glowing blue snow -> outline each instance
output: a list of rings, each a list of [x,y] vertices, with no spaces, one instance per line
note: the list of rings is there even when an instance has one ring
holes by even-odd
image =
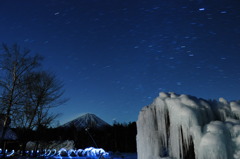
[[[8,152],[7,148],[5,151],[6,157],[12,157],[10,156],[14,155],[15,151],[13,149],[12,151],[8,153]],[[4,155],[1,153],[3,152],[1,148],[0,149],[0,156]]]
[[[38,157],[51,158],[61,158],[59,159],[66,158],[77,158],[75,159],[82,158],[89,158],[89,157],[93,159],[96,158],[96,159],[99,158],[103,157],[105,158],[109,158],[109,153],[104,150],[101,148],[87,147],[89,148],[74,150],[75,149],[70,149],[68,150],[64,148],[61,148],[61,149],[57,151],[56,149],[46,149],[41,152],[38,150],[37,149],[36,153]],[[7,157],[11,157],[13,154],[14,156],[15,151],[13,149],[9,154],[7,149],[5,150],[6,156]],[[34,156],[34,152],[35,153],[32,149],[32,151],[26,151],[27,156]],[[0,157],[4,154],[2,154],[2,149],[0,149]]]
[[[57,149],[49,150],[45,150],[43,154],[41,156],[52,158],[76,158],[89,157],[98,158],[102,156],[107,157],[109,156],[109,153],[106,152],[101,148],[87,147],[89,148],[75,150],[73,149],[68,150],[64,148],[62,148],[58,151],[55,150]]]

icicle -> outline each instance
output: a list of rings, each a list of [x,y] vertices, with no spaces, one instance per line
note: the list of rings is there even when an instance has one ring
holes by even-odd
[[[185,95],[178,95],[174,93],[165,93],[161,92],[151,105],[143,108],[139,114],[137,125],[138,132],[137,137],[137,141],[138,159],[155,159],[169,156],[178,159],[184,159],[184,157],[192,157],[198,159],[235,159],[240,158],[240,121],[235,119],[240,119],[240,102],[229,102],[223,98],[219,98],[219,102],[215,101],[208,101],[194,97]],[[213,121],[217,119],[218,121]]]

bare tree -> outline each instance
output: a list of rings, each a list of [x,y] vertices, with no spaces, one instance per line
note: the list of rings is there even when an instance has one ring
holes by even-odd
[[[13,112],[21,109],[23,105],[23,101],[22,98],[26,92],[23,88],[25,75],[32,71],[40,65],[41,57],[37,55],[33,56],[30,56],[30,50],[26,49],[21,49],[18,45],[8,46],[6,44],[2,44],[1,48],[0,57],[0,66],[1,70],[0,77],[0,88],[1,92],[0,101],[0,106],[1,114],[4,114],[5,118],[3,122],[2,134],[0,134],[0,143],[3,149],[3,159],[5,156],[5,142],[4,140],[8,125],[10,120],[13,116]]]
[[[22,89],[24,84],[23,80],[25,75],[39,66],[42,58],[37,55],[33,56],[29,56],[30,50],[26,49],[22,49],[17,45],[16,44],[10,47],[5,44],[2,44],[1,55],[0,53],[1,59],[0,63],[1,67],[0,81],[1,91],[1,95],[0,99],[1,103],[0,107],[2,112],[1,113],[5,114],[5,120],[3,126],[3,131],[1,135],[0,141],[2,141],[4,138],[6,131],[7,122],[12,116],[13,111],[15,111],[19,109],[23,104],[22,98],[26,92]]]
[[[37,72],[32,72],[26,75],[24,79],[26,93],[24,97],[24,110],[23,108],[21,112],[16,112],[16,116],[18,117],[18,120],[14,120],[16,126],[20,126],[29,129],[36,129],[40,126],[44,126],[45,127],[49,126],[56,117],[58,117],[58,114],[54,114],[49,112],[50,109],[54,107],[58,106],[66,102],[68,100],[64,98],[62,98],[62,96],[64,92],[62,88],[63,88],[63,83],[58,80],[57,79],[55,75],[44,71],[39,71]],[[19,120],[19,116],[20,118],[22,120]],[[17,114],[20,113],[21,115]]]
[[[59,114],[50,113],[50,109],[54,107],[58,106],[66,102],[67,100],[62,98],[64,91],[62,90],[63,86],[62,82],[58,81],[55,75],[41,70],[36,68],[40,65],[41,57],[37,55],[33,56],[30,56],[30,51],[26,49],[20,49],[19,45],[14,45],[10,47],[2,43],[2,49],[0,53],[0,114],[4,114],[5,118],[3,123],[3,131],[0,135],[0,144],[4,143],[4,138],[10,118],[13,126],[20,128],[23,134],[30,130],[36,130],[40,127],[47,127],[57,118]],[[23,135],[22,141],[25,143],[27,138]]]
[[[29,138],[25,132],[32,130],[36,130],[38,133],[43,128],[48,127],[57,118],[59,114],[54,113],[50,113],[49,110],[54,107],[58,106],[66,102],[67,99],[62,98],[64,91],[62,90],[63,86],[62,82],[58,81],[55,75],[44,71],[40,71],[36,72],[32,72],[26,75],[24,79],[25,85],[24,83],[26,93],[24,97],[24,106],[21,112],[17,111],[15,116],[19,119],[17,120],[13,120],[16,127],[21,128],[22,134],[23,148],[22,146],[24,152],[26,144]],[[35,139],[37,142],[35,150],[37,150],[39,137]]]

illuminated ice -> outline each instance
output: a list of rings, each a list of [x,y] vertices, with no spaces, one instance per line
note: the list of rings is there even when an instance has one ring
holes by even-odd
[[[140,111],[137,123],[137,143],[138,159],[159,159],[165,157],[169,157],[179,159],[189,158],[194,159],[240,159],[240,101],[233,102],[229,102],[223,98],[220,98],[219,101],[208,101],[194,97],[185,95],[178,95],[174,93],[160,93],[159,95],[151,105],[145,107]]]
[[[55,149],[49,150],[51,149],[45,150],[44,149],[42,156],[49,157],[54,157],[58,158],[65,157],[71,158],[74,157],[78,158],[76,157],[98,157],[105,156],[105,157],[109,156],[109,153],[106,152],[101,148],[87,147],[89,148],[74,150],[75,149],[71,149],[67,150],[66,148],[62,148],[59,150],[58,151]]]
[[[69,150],[68,151],[68,156],[77,156],[76,151],[76,150],[71,149]]]
[[[104,155],[108,155],[107,151],[106,153],[102,148],[98,148],[91,147],[84,149],[82,152],[83,155],[90,156],[92,157]]]
[[[83,154],[82,155],[83,150],[82,149],[78,149],[75,153],[77,156],[82,156]]]
[[[58,152],[57,156],[69,156],[68,152],[65,148],[61,148]]]
[[[109,153],[105,152],[105,150],[101,148],[87,147],[89,148],[74,150],[76,149],[71,149],[67,150],[66,148],[61,148],[61,149],[57,151],[56,149],[46,149],[41,152],[38,149],[35,153],[33,150],[27,151],[25,152],[28,157],[32,157],[36,155],[38,156],[36,157],[53,158],[91,158],[95,159],[104,158],[109,158]],[[14,155],[15,151],[13,150],[10,152],[9,153],[7,149],[5,151],[6,157],[10,157]],[[0,147],[0,159],[1,157],[2,150]]]
[[[10,152],[8,152],[7,148],[5,151],[6,157],[10,157],[14,155],[15,151],[13,150]],[[0,149],[0,156],[3,155],[2,152],[3,152],[1,148]],[[0,157],[0,158],[1,158],[2,157]]]
[[[10,156],[14,155],[15,151],[13,149],[11,152],[7,154],[7,157],[12,157]]]

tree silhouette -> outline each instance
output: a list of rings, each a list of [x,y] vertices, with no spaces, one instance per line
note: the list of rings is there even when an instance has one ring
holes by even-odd
[[[49,73],[45,71],[39,71],[37,72],[31,72],[27,74],[24,78],[24,88],[26,91],[24,98],[24,104],[23,109],[14,113],[17,118],[18,116],[18,120],[13,120],[16,127],[21,127],[34,130],[34,129],[38,129],[39,126],[43,126],[46,127],[50,125],[53,121],[60,114],[53,114],[49,113],[49,110],[54,107],[58,106],[66,102],[68,100],[63,98],[62,99],[63,92],[64,93],[63,89],[63,85],[62,82],[58,81],[55,75]]]
[[[1,144],[3,143],[5,134],[10,120],[13,122],[10,124],[17,128],[19,133],[21,134],[22,140],[24,145],[29,138],[28,133],[27,132],[49,126],[58,116],[58,114],[50,113],[49,110],[54,107],[58,106],[66,102],[67,100],[62,98],[64,91],[62,90],[63,86],[62,82],[58,81],[56,77],[53,73],[49,73],[45,71],[40,71],[39,67],[41,62],[43,58],[37,55],[33,56],[30,56],[30,51],[26,49],[22,49],[16,44],[10,47],[2,43],[2,48],[0,56],[1,63],[0,84],[1,95],[0,98],[0,109],[1,113],[5,116],[3,127],[3,132],[0,137]]]
[[[33,56],[29,56],[30,50],[25,49],[21,50],[19,46],[15,44],[9,48],[6,44],[2,44],[1,57],[1,72],[0,76],[1,96],[0,101],[1,99],[1,108],[2,114],[5,114],[5,118],[3,126],[3,130],[0,138],[1,144],[4,139],[7,127],[7,123],[12,116],[13,111],[15,111],[22,108],[23,104],[22,98],[26,92],[22,89],[24,84],[23,79],[25,75],[39,66],[42,59],[41,57],[37,55]]]

